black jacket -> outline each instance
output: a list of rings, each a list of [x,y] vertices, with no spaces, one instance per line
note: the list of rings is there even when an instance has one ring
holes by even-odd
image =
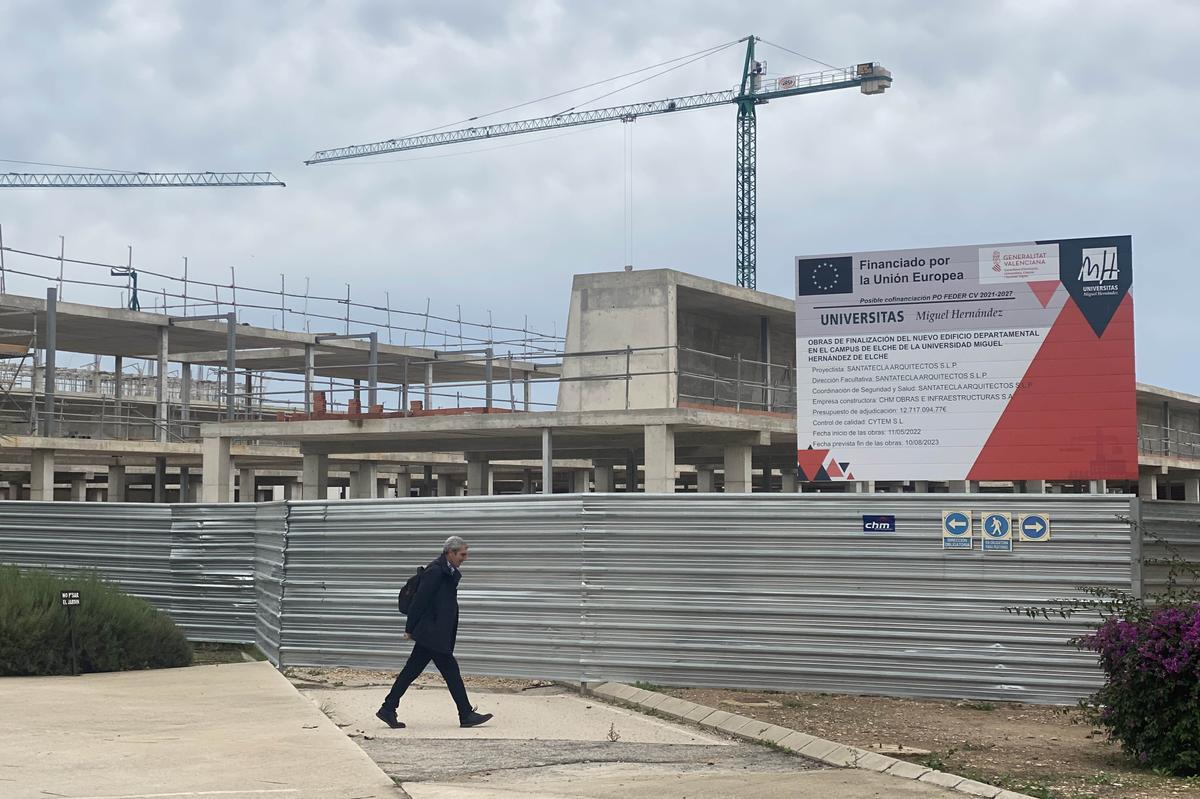
[[[407,616],[405,631],[418,643],[436,652],[452,653],[455,645],[458,623],[457,585],[461,579],[461,571],[451,569],[444,554],[429,564],[422,575]]]

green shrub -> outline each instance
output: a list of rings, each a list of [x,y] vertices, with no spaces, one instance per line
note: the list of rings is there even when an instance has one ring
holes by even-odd
[[[169,618],[142,600],[122,593],[120,589],[91,572],[77,573],[0,565],[0,677],[71,674],[71,640],[67,609],[61,605],[61,590],[80,591],[82,603],[72,610],[80,673],[186,666],[192,663],[192,649],[184,635]]]

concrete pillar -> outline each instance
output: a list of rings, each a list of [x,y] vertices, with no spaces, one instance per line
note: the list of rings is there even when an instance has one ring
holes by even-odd
[[[302,453],[302,468],[303,496],[304,500],[327,500],[328,488],[328,455],[321,453]]]
[[[411,474],[408,472],[397,473],[396,482],[397,497],[406,499],[411,496],[412,484]]]
[[[573,472],[573,493],[588,493],[591,485],[591,474],[589,469],[575,469]]]
[[[1042,494],[1046,493],[1046,480],[1024,480],[1024,493],[1038,494]]]
[[[1139,483],[1138,496],[1143,499],[1157,499],[1157,474],[1153,472],[1144,471],[1139,474]]]
[[[201,479],[196,479],[195,475],[191,475],[187,483],[186,499],[182,499],[181,501],[194,504],[201,501],[202,484]]]
[[[1107,480],[1091,480],[1089,483],[1089,493],[1094,494],[1107,494]]]
[[[787,494],[796,493],[797,485],[796,473],[794,468],[784,467],[781,471],[781,492]]]
[[[533,473],[531,469],[524,469],[522,476],[522,494],[528,495],[533,493]]]
[[[439,497],[453,496],[453,483],[452,476],[448,473],[439,470],[437,478],[437,491]]]
[[[949,481],[949,493],[977,493],[977,486],[974,485],[972,481]]]
[[[376,499],[378,473],[376,463],[372,461],[360,461],[351,473],[350,478],[350,499]]]
[[[31,501],[44,501],[48,502],[54,500],[55,467],[55,455],[53,450],[33,450],[31,458],[31,480],[30,497]]]
[[[488,494],[490,487],[490,464],[485,456],[473,454],[469,454],[467,464],[467,496],[480,496]]]
[[[286,501],[293,501],[301,499],[301,484],[298,478],[294,477],[286,477],[283,483],[283,499]]]
[[[431,465],[425,465],[423,468],[423,479],[420,491],[420,496],[432,496],[434,488],[433,475],[433,469]]]
[[[610,464],[597,464],[594,468],[595,493],[613,493],[615,485],[614,465]]]
[[[638,488],[639,477],[638,476],[638,461],[635,452],[631,450],[627,455],[625,474],[625,492],[636,492]]]
[[[1195,475],[1184,478],[1184,487],[1185,501],[1195,503],[1200,502],[1200,476]]]
[[[727,445],[724,453],[725,493],[750,493],[752,489],[752,464],[751,460],[752,448],[748,445]]]
[[[157,441],[164,443],[168,441],[169,418],[168,391],[168,357],[169,353],[168,340],[168,327],[164,326],[159,328],[159,341],[157,365],[156,396],[156,413]]]
[[[152,480],[153,492],[153,501],[157,504],[164,504],[167,500],[166,493],[167,473],[165,457],[160,456],[155,458],[155,469]]]
[[[227,437],[210,436],[203,439],[202,450],[203,488],[203,501],[207,503],[229,503],[232,497],[231,486],[233,467],[230,451],[231,439]]]
[[[714,493],[716,490],[715,471],[714,467],[702,466],[697,468],[697,489],[699,493]]]
[[[424,409],[429,410],[433,408],[433,389],[434,373],[433,362],[426,363],[425,371],[424,394],[424,401],[423,405]]]
[[[256,502],[256,470],[249,468],[240,468],[238,471],[238,502]]]
[[[675,435],[672,427],[665,425],[649,425],[644,428],[645,454],[645,493],[674,493],[676,479],[675,446]]]
[[[849,492],[854,493],[875,493],[875,481],[851,481],[849,484]]]
[[[126,495],[126,486],[127,480],[125,467],[122,465],[112,465],[108,467],[106,501],[111,502],[124,502]]]
[[[8,499],[14,501],[23,499],[24,495],[23,488],[23,484],[18,480],[9,480]]]
[[[553,437],[551,428],[542,428],[542,494],[553,494],[554,490],[553,481]]]
[[[87,481],[85,477],[73,477],[70,482],[70,501],[75,502],[87,502]]]

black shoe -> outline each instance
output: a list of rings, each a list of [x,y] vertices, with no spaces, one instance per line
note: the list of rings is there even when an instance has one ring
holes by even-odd
[[[460,727],[466,728],[481,725],[485,723],[493,718],[493,714],[481,714],[473,711],[467,715],[460,718]]]
[[[389,727],[393,729],[398,729],[405,728],[405,724],[397,719],[395,712],[390,712],[382,707],[375,713],[376,717],[385,723]]]

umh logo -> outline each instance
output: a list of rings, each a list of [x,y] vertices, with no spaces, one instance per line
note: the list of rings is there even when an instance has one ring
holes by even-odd
[[[1078,279],[1082,283],[1101,283],[1110,282],[1115,283],[1119,278],[1119,270],[1117,252],[1117,248],[1115,247],[1086,248],[1081,251],[1082,256]]]
[[[1131,288],[1133,275],[1132,242],[1128,235],[1098,238],[1057,240],[1060,253],[1060,279],[1075,303],[1097,336],[1102,336],[1107,326]]]

